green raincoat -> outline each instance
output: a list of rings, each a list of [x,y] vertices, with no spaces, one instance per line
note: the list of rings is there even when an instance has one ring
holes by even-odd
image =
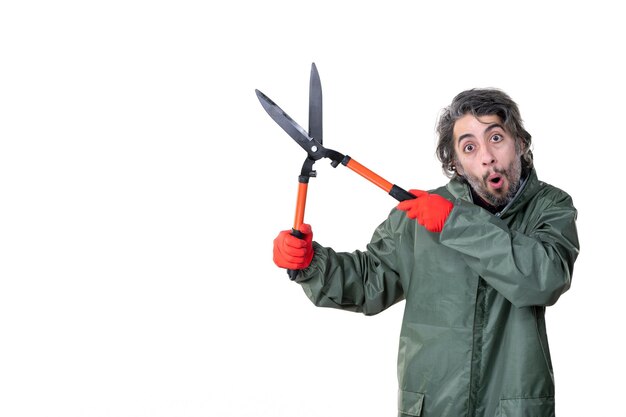
[[[394,209],[389,216],[376,230],[365,252],[339,253],[314,241],[315,254],[309,267],[301,272],[296,279],[314,304],[373,315],[404,299],[405,307],[398,352],[399,416],[448,417],[554,417],[554,382],[544,318],[545,307],[553,304],[570,286],[574,263],[579,251],[575,221],[577,214],[570,197],[564,192],[537,179],[533,169],[517,196],[504,210],[494,215],[472,203],[468,185],[454,179],[444,187],[431,191],[454,202],[454,207],[440,234],[429,232],[401,211]]]

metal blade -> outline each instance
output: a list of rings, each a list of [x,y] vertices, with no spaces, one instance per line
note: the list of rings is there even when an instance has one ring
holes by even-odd
[[[316,140],[321,144],[323,144],[323,127],[322,120],[323,122],[322,94],[321,83],[318,71],[314,62],[312,64],[310,78],[309,103],[309,128],[308,135]]]
[[[263,107],[273,120],[306,151],[313,160],[321,159],[324,155],[324,148],[318,141],[310,137],[307,132],[266,95],[257,89],[255,91],[257,96]]]

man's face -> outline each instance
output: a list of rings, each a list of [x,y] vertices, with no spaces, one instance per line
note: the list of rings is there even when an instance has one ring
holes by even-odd
[[[489,203],[495,206],[500,206],[510,202],[519,188],[521,173],[521,164],[520,153],[516,152],[515,140],[505,129],[499,117],[495,115],[489,115],[477,117],[467,114],[456,121],[453,131],[456,160],[457,172],[467,180],[476,193]]]

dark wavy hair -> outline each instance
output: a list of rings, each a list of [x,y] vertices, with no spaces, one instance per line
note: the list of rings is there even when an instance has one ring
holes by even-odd
[[[438,142],[436,152],[438,158],[442,164],[442,168],[447,177],[457,177],[456,166],[456,157],[453,131],[456,121],[465,115],[470,114],[477,118],[488,115],[497,115],[502,120],[505,130],[515,138],[516,148],[518,152],[523,149],[522,162],[525,168],[532,168],[533,158],[531,150],[531,135],[524,129],[523,124],[517,104],[505,93],[500,90],[492,88],[488,89],[471,89],[462,92],[455,97],[450,105],[442,110],[437,124]]]

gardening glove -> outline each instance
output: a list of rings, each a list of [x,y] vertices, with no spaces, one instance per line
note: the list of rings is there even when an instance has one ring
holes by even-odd
[[[313,233],[310,225],[306,224],[301,224],[299,231],[304,235],[301,239],[292,235],[292,230],[285,230],[280,232],[273,242],[273,259],[275,264],[279,267],[294,270],[304,269],[308,267],[312,259],[314,253],[312,243]]]
[[[408,191],[418,198],[403,201],[398,204],[397,208],[406,212],[407,216],[412,219],[416,219],[419,224],[423,226],[428,230],[432,232],[441,232],[444,226],[445,222],[453,208],[453,204],[445,198],[435,194],[430,194],[424,191],[413,189]]]

